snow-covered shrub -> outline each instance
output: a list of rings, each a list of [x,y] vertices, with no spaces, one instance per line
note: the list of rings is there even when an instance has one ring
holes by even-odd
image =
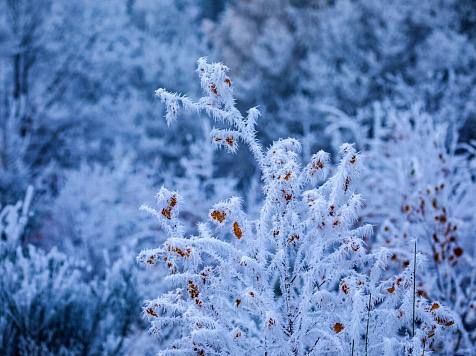
[[[29,190],[23,203],[4,207],[0,214],[0,258],[0,349],[4,355],[116,355],[121,353],[124,339],[133,327],[140,322],[136,316],[139,311],[135,277],[131,271],[132,261],[124,259],[113,261],[103,276],[89,277],[91,267],[77,260],[73,254],[69,256],[59,252],[55,249],[45,252],[30,245],[22,247],[21,240],[27,221],[32,192]]]
[[[474,204],[476,185],[473,180],[474,174],[474,163],[471,158],[475,151],[471,146],[458,144],[458,133],[448,124],[436,123],[432,116],[423,111],[421,105],[415,105],[408,110],[398,110],[388,102],[374,104],[372,109],[361,113],[353,119],[340,116],[328,127],[338,142],[344,134],[337,135],[342,128],[351,133],[363,150],[368,162],[363,170],[358,183],[367,198],[361,217],[377,226],[375,246],[385,246],[391,253],[390,265],[393,271],[401,271],[411,262],[413,251],[413,240],[417,240],[419,249],[426,257],[425,267],[419,275],[417,292],[434,301],[440,301],[457,313],[461,321],[461,328],[457,338],[452,341],[450,349],[465,352],[476,342],[476,282],[473,271],[476,265],[474,235],[476,210]]]
[[[386,248],[369,254],[365,245],[372,232],[372,228],[357,221],[364,200],[354,191],[362,158],[350,144],[342,144],[340,151],[341,158],[336,167],[332,167],[328,154],[319,150],[304,167],[300,161],[301,143],[291,138],[276,141],[265,152],[255,137],[255,126],[259,113],[256,108],[251,108],[245,118],[235,107],[232,90],[232,82],[227,75],[227,67],[221,64],[209,64],[203,58],[198,61],[198,71],[205,96],[196,101],[158,89],[157,94],[167,107],[167,123],[173,122],[181,109],[205,113],[230,128],[212,130],[211,135],[214,143],[234,153],[240,140],[248,145],[261,171],[265,197],[258,218],[253,220],[242,210],[240,197],[232,197],[213,206],[209,211],[209,222],[200,223],[197,236],[185,236],[183,226],[178,217],[182,206],[186,205],[179,193],[162,188],[157,196],[157,208],[146,206],[142,207],[155,216],[169,236],[161,248],[142,251],[137,259],[142,262],[169,272],[163,283],[169,290],[147,303],[143,312],[152,324],[151,331],[159,336],[163,343],[162,354],[266,354],[270,355],[339,354],[388,354],[400,353],[419,355],[423,352],[444,348],[444,335],[457,324],[453,315],[439,303],[430,304],[423,296],[415,293],[415,274],[420,272],[420,255],[415,251],[411,263],[399,274],[384,276],[388,254]]]
[[[25,252],[19,247],[15,250],[0,250],[0,307],[2,311],[0,318],[0,347],[3,355],[44,355],[57,354],[78,355],[82,354],[101,355],[115,355],[121,351],[122,343],[133,324],[139,322],[134,315],[138,312],[137,305],[137,293],[134,287],[134,281],[125,261],[121,261],[114,265],[104,278],[88,281],[84,279],[85,266],[72,262],[69,257],[54,249],[46,253],[30,245]]]
[[[14,205],[7,205],[3,208],[0,204],[0,240],[14,246],[20,244],[26,226],[28,221],[28,216],[31,203],[33,196],[33,187],[28,186],[24,200],[18,202]]]
[[[134,167],[130,158],[116,152],[113,164],[109,167],[82,165],[79,170],[75,170],[65,173],[65,181],[62,185],[59,193],[52,203],[42,225],[41,238],[37,243],[46,248],[56,246],[63,252],[81,259],[94,266],[97,273],[109,259],[113,261],[122,256],[128,255],[133,259],[130,251],[136,250],[138,246],[143,246],[155,233],[155,227],[146,221],[138,210],[139,205],[150,195],[152,185],[146,171]]]

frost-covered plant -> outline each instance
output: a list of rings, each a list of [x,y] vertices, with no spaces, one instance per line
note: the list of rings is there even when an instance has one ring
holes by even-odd
[[[0,206],[2,209],[0,212],[0,241],[5,241],[10,244],[15,245],[19,244],[28,220],[28,216],[31,203],[33,196],[33,187],[29,186],[26,193],[24,200],[18,202],[14,205],[8,205],[4,207]]]
[[[476,291],[474,227],[476,210],[473,202],[476,186],[473,180],[474,174],[471,158],[474,149],[467,145],[458,145],[458,133],[446,124],[439,124],[418,105],[406,110],[398,110],[389,103],[376,103],[371,110],[362,112],[353,120],[342,115],[330,126],[330,130],[337,134],[337,128],[344,128],[352,133],[365,153],[368,163],[363,171],[359,185],[369,198],[362,212],[362,217],[377,226],[376,246],[384,246],[391,251],[391,268],[397,271],[404,269],[412,259],[414,238],[418,241],[419,250],[425,255],[427,262],[419,274],[417,292],[429,299],[442,302],[458,314],[461,321],[461,332],[452,344],[454,350],[466,350],[476,343]]]
[[[134,315],[137,311],[137,293],[132,275],[128,271],[126,261],[121,261],[114,265],[105,278],[89,281],[84,279],[84,266],[71,262],[69,257],[54,249],[46,253],[30,245],[24,253],[19,246],[16,250],[6,250],[2,248],[0,252],[0,307],[2,311],[0,318],[0,347],[3,355],[49,355],[53,354],[72,355],[90,354],[95,355],[114,355],[120,353],[123,341],[133,324],[139,322]]]
[[[265,198],[257,219],[253,220],[242,210],[240,198],[234,197],[216,204],[209,212],[210,222],[200,223],[197,236],[185,236],[183,226],[178,218],[182,202],[179,193],[162,188],[157,197],[157,208],[146,206],[142,207],[155,216],[169,235],[162,247],[141,252],[137,259],[145,264],[168,270],[169,274],[163,282],[169,291],[147,302],[143,312],[153,325],[151,329],[164,343],[161,354],[242,354],[246,353],[275,355],[336,354],[387,354],[402,353],[418,355],[425,351],[441,348],[445,330],[456,324],[453,315],[440,304],[430,304],[425,298],[413,292],[418,254],[401,274],[384,277],[388,252],[384,249],[372,254],[366,252],[365,241],[371,235],[372,227],[356,221],[362,205],[362,198],[354,192],[354,183],[357,179],[361,158],[352,145],[343,143],[340,150],[341,158],[336,167],[332,169],[328,154],[322,151],[314,154],[307,165],[301,167],[299,142],[290,138],[277,141],[265,152],[255,137],[255,125],[259,112],[253,107],[244,118],[234,105],[232,83],[223,64],[209,64],[203,58],[198,61],[198,71],[205,96],[196,101],[158,89],[157,94],[167,106],[166,122],[171,123],[182,108],[206,113],[230,128],[212,130],[212,142],[234,152],[240,140],[248,145],[261,171]],[[326,179],[327,173],[332,170],[332,177]]]
[[[236,190],[236,180],[230,177],[217,177],[215,172],[216,168],[214,161],[215,156],[213,146],[209,144],[209,138],[210,126],[208,121],[204,120],[202,125],[203,131],[202,136],[190,145],[190,155],[180,159],[180,165],[184,171],[183,176],[175,177],[165,180],[165,184],[172,186],[179,192],[183,200],[189,203],[182,207],[180,214],[183,222],[186,226],[187,231],[194,231],[198,222],[206,219],[209,206],[232,195]]]
[[[28,211],[33,191],[29,189],[23,203],[4,207],[0,213],[0,262],[0,349],[3,355],[121,355],[124,340],[133,326],[138,325],[138,293],[136,289],[135,276],[131,271],[133,261],[120,259],[111,264],[103,276],[90,279],[87,265],[79,261],[73,256],[68,256],[54,249],[45,252],[30,245],[23,248],[21,244],[28,217]]]
[[[117,151],[112,167],[102,167],[98,165],[89,166],[84,164],[77,170],[67,172],[59,193],[52,203],[42,225],[41,238],[37,243],[46,248],[57,247],[63,252],[85,261],[94,266],[96,273],[103,268],[109,258],[112,261],[127,254],[141,246],[155,234],[155,228],[143,218],[137,208],[150,195],[151,183],[146,171],[134,167],[130,158]]]

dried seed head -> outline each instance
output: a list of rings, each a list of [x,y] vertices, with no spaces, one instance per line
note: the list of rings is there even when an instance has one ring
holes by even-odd
[[[171,195],[173,196],[169,199],[169,203],[168,201],[170,207],[175,207],[177,203],[177,199],[176,195]]]
[[[226,217],[226,213],[218,210],[213,210],[211,214],[212,219],[220,223],[223,223]]]
[[[461,247],[460,248],[459,246],[455,248],[454,251],[453,251],[456,257],[461,257],[463,255],[464,251]]]
[[[230,135],[228,135],[225,140],[228,145],[228,146],[232,147],[234,143],[234,137]]]
[[[153,307],[149,307],[145,309],[145,312],[149,315],[154,317],[158,317],[159,316],[156,311],[155,311]]]
[[[291,201],[293,197],[293,195],[289,193],[283,188],[284,189],[281,189],[282,194],[283,192],[283,196],[286,201],[287,202]]]
[[[177,202],[177,197],[176,195],[172,195],[168,200],[168,204],[167,207],[163,208],[161,211],[161,215],[170,220],[171,218],[173,208],[176,206]]]
[[[428,299],[428,296],[425,290],[421,289],[419,289],[419,291],[418,289],[416,293],[417,295],[417,296],[427,299]]]
[[[350,290],[350,289],[346,282],[343,282],[341,285],[341,289],[344,294],[348,294]]]
[[[316,160],[318,161],[313,162],[312,168],[316,169],[314,170],[323,169],[324,167],[324,163],[320,160]]]
[[[171,245],[167,245],[167,250],[176,254],[181,257],[188,257],[190,256],[192,251],[189,247],[184,249],[176,246]]]
[[[146,263],[150,265],[155,265],[157,261],[156,258],[156,256],[155,255],[151,255],[147,258]]]
[[[233,224],[233,232],[237,239],[239,240],[241,239],[243,234],[242,231],[241,227],[239,226],[238,222],[235,221]]]
[[[218,93],[216,85],[213,83],[211,84],[210,85],[210,89],[213,94],[218,95]]]
[[[450,327],[450,326],[454,325],[454,321],[450,320],[448,320],[438,317],[436,317],[435,320],[439,325]]]
[[[194,299],[198,298],[199,294],[199,290],[197,286],[194,284],[192,280],[189,280],[188,283],[188,287],[187,287],[189,294],[192,299]]]
[[[296,234],[292,234],[288,239],[288,243],[293,243],[297,242],[300,238],[300,236]]]
[[[402,207],[402,211],[407,214],[411,212],[411,206],[407,204]]]
[[[344,330],[344,325],[342,323],[338,322],[334,324],[333,327],[334,332],[337,334]]]
[[[162,209],[161,214],[166,218],[170,220],[171,218],[171,210],[172,210],[170,206],[166,208],[164,208]]]

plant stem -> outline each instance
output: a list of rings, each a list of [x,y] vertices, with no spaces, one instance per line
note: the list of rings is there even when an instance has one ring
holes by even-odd
[[[366,328],[365,343],[365,352],[366,356],[368,355],[368,343],[369,325],[370,318],[371,302],[371,292],[369,295],[368,313]]]
[[[412,323],[412,335],[414,338],[415,334],[415,315],[416,295],[416,252],[417,244],[416,246],[416,241],[415,239],[414,246],[414,254],[413,277],[413,304]]]

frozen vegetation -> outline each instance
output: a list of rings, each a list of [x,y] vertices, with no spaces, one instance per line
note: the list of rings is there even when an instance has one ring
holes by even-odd
[[[476,355],[476,4],[471,0],[125,0],[114,1],[0,0],[0,355],[7,355],[353,355]]]

